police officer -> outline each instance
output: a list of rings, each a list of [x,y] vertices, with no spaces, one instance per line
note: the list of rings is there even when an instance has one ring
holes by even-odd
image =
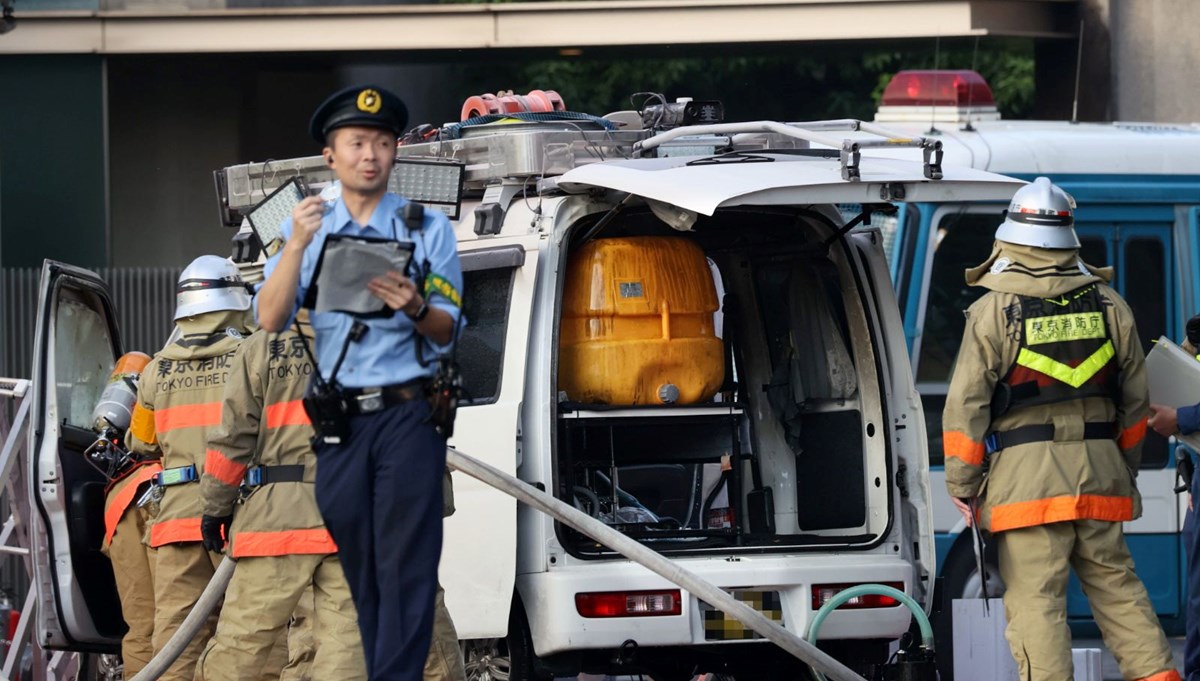
[[[1185,610],[1186,637],[1184,651],[1184,674],[1186,681],[1200,681],[1200,529],[1197,525],[1195,500],[1200,497],[1200,475],[1196,475],[1193,455],[1184,449],[1177,456],[1178,469],[1188,486],[1189,498],[1188,508],[1182,533],[1187,560],[1187,571],[1186,575],[1188,600]],[[1200,431],[1200,404],[1175,407],[1165,405],[1151,404],[1148,425],[1165,438],[1180,434],[1192,434]],[[1200,315],[1189,320],[1186,326],[1186,338],[1180,345],[1190,354],[1200,359]]]
[[[413,272],[392,271],[373,279],[367,288],[391,314],[362,320],[338,312],[312,313],[316,357],[323,380],[340,392],[349,426],[345,436],[326,437],[317,448],[316,500],[334,540],[354,598],[370,679],[418,681],[430,644],[442,535],[442,477],[445,466],[445,441],[430,420],[431,408],[424,394],[436,368],[419,360],[451,342],[458,320],[462,278],[453,230],[445,216],[429,210],[418,225],[410,226],[402,216],[407,200],[386,191],[397,139],[407,120],[406,108],[394,94],[375,86],[357,86],[337,92],[321,104],[312,117],[310,131],[342,186],[342,194],[328,211],[316,196],[303,200],[282,227],[287,242],[266,264],[267,279],[255,300],[261,327],[277,332],[288,326],[311,286],[318,257],[328,235],[349,235],[402,240],[415,243]],[[346,356],[337,375],[332,371],[343,348]]]
[[[1079,577],[1106,642],[1127,680],[1178,681],[1168,644],[1126,546],[1121,523],[1139,517],[1141,502],[1135,482],[1146,425],[1147,393],[1144,362],[1132,312],[1124,300],[1107,285],[1112,270],[1091,268],[1080,260],[1073,225],[1074,200],[1046,178],[1038,178],[1015,194],[988,261],[966,272],[967,284],[990,290],[967,310],[967,322],[943,417],[947,489],[968,523],[977,521],[996,536],[1008,624],[1006,635],[1023,681],[1067,681],[1073,678],[1069,630],[1066,623],[1065,592],[1071,567]]]
[[[221,555],[207,552],[201,542],[201,505],[198,482],[203,471],[207,440],[220,422],[222,394],[236,348],[249,331],[251,297],[235,266],[224,258],[202,255],[185,268],[179,277],[175,315],[179,336],[155,355],[142,374],[127,440],[130,452],[145,457],[161,458],[163,469],[155,478],[158,511],[149,528],[149,545],[157,550],[154,571],[154,605],[153,649],[160,652],[194,606],[213,574]],[[160,679],[168,681],[192,681],[197,659],[216,623],[216,613]]]

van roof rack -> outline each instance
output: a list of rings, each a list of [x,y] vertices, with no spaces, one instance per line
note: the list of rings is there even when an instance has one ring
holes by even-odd
[[[852,182],[860,180],[861,151],[869,149],[912,148],[922,151],[926,179],[941,180],[942,142],[924,137],[908,137],[871,123],[850,119],[787,123],[758,121],[678,127],[655,134],[652,130],[608,130],[584,120],[504,121],[462,128],[457,138],[397,146],[396,163],[456,164],[462,167],[462,187],[469,191],[482,191],[488,184],[507,179],[558,176],[580,165],[611,160],[659,156],[716,156],[725,152],[808,149],[816,145],[838,151],[843,180]],[[231,226],[239,226],[241,217],[280,186],[296,177],[313,192],[333,183],[335,176],[321,155],[234,165],[214,173],[224,222]],[[393,173],[389,188],[402,194],[398,173]],[[852,137],[833,136],[832,132],[852,132]]]

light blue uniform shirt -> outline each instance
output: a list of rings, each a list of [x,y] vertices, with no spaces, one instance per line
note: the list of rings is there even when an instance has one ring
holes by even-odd
[[[297,293],[289,326],[307,293],[326,237],[331,234],[390,238],[414,242],[413,266],[426,265],[427,274],[438,275],[451,285],[461,298],[463,284],[454,231],[447,217],[439,212],[426,209],[422,231],[409,233],[399,212],[408,200],[391,193],[385,193],[366,226],[359,226],[351,217],[342,199],[338,198],[332,210],[325,214],[320,228],[303,254]],[[431,376],[436,372],[436,363],[423,368],[417,360],[416,343],[423,343],[424,359],[430,361],[447,348],[438,347],[417,333],[412,322],[402,311],[388,318],[371,318],[362,320],[369,330],[358,342],[351,343],[336,378],[340,385],[350,388],[379,387]],[[310,318],[315,335],[315,353],[322,375],[328,380],[355,319],[349,314],[333,312],[313,313]],[[429,305],[445,311],[458,321],[461,309],[442,293],[431,291],[425,295]],[[282,250],[267,260],[264,271],[265,278],[272,275],[282,254]],[[292,220],[288,218],[281,226],[284,237],[291,238]],[[258,297],[254,300],[257,317]]]

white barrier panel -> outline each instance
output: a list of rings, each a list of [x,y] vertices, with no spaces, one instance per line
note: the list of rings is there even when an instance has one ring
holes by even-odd
[[[1016,665],[1004,634],[1006,620],[1002,598],[989,599],[987,611],[983,599],[955,599],[952,604],[955,678],[976,681],[1019,681]],[[1099,648],[1073,649],[1074,681],[1102,681],[1101,652]]]

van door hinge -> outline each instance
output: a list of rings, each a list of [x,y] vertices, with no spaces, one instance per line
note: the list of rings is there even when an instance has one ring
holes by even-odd
[[[900,494],[901,498],[909,498],[909,492],[907,482],[907,468],[905,464],[901,463],[898,467],[896,473],[896,486]]]

